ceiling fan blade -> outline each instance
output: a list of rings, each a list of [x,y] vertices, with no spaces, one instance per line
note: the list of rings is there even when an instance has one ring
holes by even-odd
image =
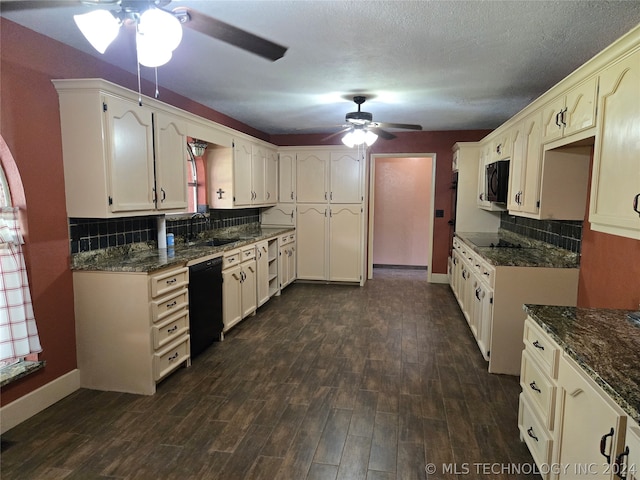
[[[192,29],[240,48],[270,60],[274,61],[284,56],[287,48],[246,31],[186,7],[173,8],[173,12],[179,15],[186,12],[190,19],[183,25]]]
[[[347,127],[326,137],[320,140],[323,142],[328,140],[334,137],[350,130],[351,130],[352,127]]]
[[[0,11],[12,11],[29,10],[45,8],[52,8],[74,6],[81,4],[80,0],[75,1],[63,0],[59,1],[53,0],[49,1],[43,0],[38,1],[36,0],[3,0],[0,5]]]
[[[416,130],[422,130],[422,127],[420,125],[412,124],[389,123],[387,122],[374,122],[376,123],[378,127],[393,128],[403,129]]]
[[[386,140],[390,140],[396,138],[396,136],[387,131],[377,127],[369,127],[369,130]]]

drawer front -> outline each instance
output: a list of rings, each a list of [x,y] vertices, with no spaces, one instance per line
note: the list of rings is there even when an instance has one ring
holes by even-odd
[[[543,474],[543,478],[547,478],[544,473],[548,474],[548,468],[540,468],[542,466],[551,464],[553,442],[547,430],[544,428],[536,417],[532,408],[523,394],[520,394],[518,425],[520,433],[531,453],[534,460]]]
[[[255,245],[250,246],[252,247],[246,247],[241,250],[241,261],[244,262],[244,261],[256,258],[256,250]]]
[[[288,233],[287,235],[284,235],[280,236],[279,240],[279,244],[281,245],[285,245],[289,243],[290,241]]]
[[[537,411],[539,416],[542,420],[544,426],[549,430],[553,430],[554,410],[555,405],[556,387],[554,383],[544,374],[541,371],[531,357],[528,350],[524,350],[522,358],[521,373],[521,384],[524,395],[531,402],[529,402]]]
[[[154,348],[158,349],[168,344],[183,335],[189,333],[189,317],[187,308],[179,311],[164,321],[153,326],[152,331],[154,344]]]
[[[154,379],[157,381],[164,377],[181,365],[185,361],[189,362],[189,353],[190,349],[189,345],[189,335],[185,335],[183,338],[160,351],[155,353],[153,358],[154,370]]]
[[[167,317],[182,309],[186,309],[188,306],[188,288],[184,288],[174,292],[172,292],[168,295],[151,301],[151,305],[152,321],[155,323],[163,320]]]
[[[289,237],[289,242],[291,243],[295,242],[295,235],[296,234],[292,233],[290,235],[289,233],[288,239]]]
[[[629,424],[627,425],[626,436],[626,446],[629,450],[628,456],[624,462],[627,469],[627,480],[640,480],[640,427],[629,419]]]
[[[150,276],[151,295],[153,299],[159,296],[164,295],[174,290],[188,286],[188,267],[177,269],[167,271]]]
[[[482,266],[481,277],[485,282],[491,286],[491,288],[494,288],[495,284],[495,269],[491,266],[485,263],[484,262]]]
[[[558,367],[558,361],[561,350],[558,345],[545,333],[535,323],[532,319],[528,318],[525,322],[524,335],[524,340],[525,348],[530,352],[531,356],[538,364],[543,372],[552,379],[557,379]]]
[[[224,255],[222,269],[232,267],[239,264],[241,260],[241,250],[235,250]]]

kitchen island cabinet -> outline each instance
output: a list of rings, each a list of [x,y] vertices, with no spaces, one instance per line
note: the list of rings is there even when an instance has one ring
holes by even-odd
[[[522,390],[519,417],[519,426],[522,439],[526,442],[538,466],[557,465],[566,467],[549,472],[544,478],[573,479],[586,478],[614,479],[625,467],[636,468],[630,452],[640,449],[634,429],[640,417],[640,362],[637,355],[640,350],[640,327],[626,317],[628,311],[540,305],[525,305],[527,317],[524,337],[523,368],[521,378]],[[626,457],[625,447],[629,447],[629,457]]]

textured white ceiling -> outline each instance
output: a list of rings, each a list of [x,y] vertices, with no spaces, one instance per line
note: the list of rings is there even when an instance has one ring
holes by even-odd
[[[187,6],[288,47],[286,55],[274,63],[186,28],[183,41],[169,64],[158,69],[160,86],[177,92],[269,134],[330,132],[338,129],[330,126],[342,124],[346,113],[356,109],[350,99],[355,93],[369,96],[362,110],[372,112],[376,121],[421,124],[425,130],[442,130],[495,128],[561,79],[640,22],[640,2],[567,0],[547,1],[382,1],[360,0],[322,1],[318,0],[210,1],[174,0],[167,8]],[[89,10],[72,0],[69,7],[4,11],[0,2],[0,15],[100,58],[75,27],[71,15]],[[112,48],[101,58],[128,71],[135,72],[135,60],[130,48]],[[143,68],[143,76],[152,81],[154,70]]]

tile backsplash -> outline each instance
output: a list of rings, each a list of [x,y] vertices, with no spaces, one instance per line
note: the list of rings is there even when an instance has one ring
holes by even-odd
[[[506,212],[501,213],[500,228],[540,241],[580,254],[581,248],[582,231],[583,221],[542,220],[538,220],[522,217],[510,215]]]
[[[106,219],[76,218],[69,218],[70,251],[72,254],[142,242],[157,242],[157,216],[145,216],[141,217],[133,217]],[[167,215],[166,229],[168,233],[172,233],[177,237],[187,238],[192,225],[195,235],[207,230],[216,229],[245,225],[259,222],[259,208],[224,210],[210,210],[208,216],[194,218],[192,223],[190,216],[175,216]]]

